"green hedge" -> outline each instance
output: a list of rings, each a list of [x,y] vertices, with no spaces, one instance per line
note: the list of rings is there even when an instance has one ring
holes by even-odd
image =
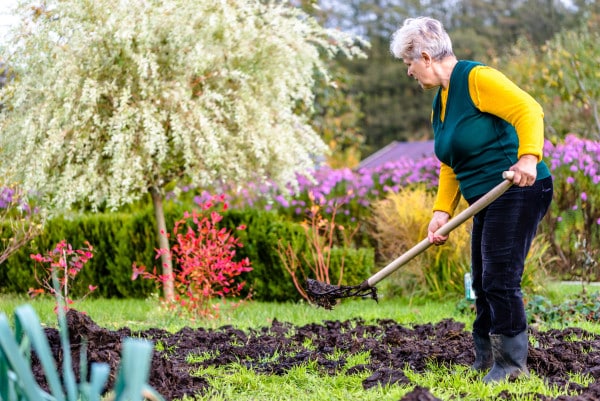
[[[155,245],[154,220],[151,213],[146,211],[132,214],[90,214],[71,219],[60,217],[48,221],[42,234],[29,244],[10,257],[0,268],[0,289],[4,292],[24,293],[29,289],[39,287],[34,276],[36,267],[41,274],[40,266],[35,266],[29,255],[37,253],[44,254],[55,247],[57,243],[64,239],[76,249],[83,247],[86,240],[94,247],[94,256],[82,270],[69,287],[69,292],[75,297],[86,293],[88,284],[99,286],[93,295],[105,297],[145,297],[154,290],[153,283],[139,280],[131,281],[131,266],[134,261],[151,266],[154,261],[153,257]]]
[[[29,256],[33,253],[43,254],[54,248],[59,241],[65,239],[76,249],[81,248],[87,240],[94,248],[94,255],[69,288],[70,297],[76,298],[86,293],[88,284],[99,286],[92,296],[112,298],[144,298],[156,291],[155,284],[149,280],[131,280],[132,263],[149,267],[160,266],[160,261],[155,259],[156,238],[154,213],[151,207],[130,213],[108,213],[88,214],[69,219],[62,217],[48,221],[43,234],[13,255],[0,268],[0,292],[25,293],[30,288],[40,288],[34,277],[35,265]],[[283,220],[274,212],[247,210],[229,210],[223,214],[222,226],[232,229],[240,225],[246,225],[246,230],[236,231],[236,235],[244,246],[236,251],[239,258],[249,257],[253,270],[240,276],[251,290],[255,300],[268,301],[281,301],[298,300],[299,296],[277,253],[279,239],[291,240],[298,252],[308,252],[303,228],[298,224]],[[374,250],[366,249],[343,249],[345,261],[344,283],[358,284],[370,275],[374,267]],[[164,210],[167,227],[171,228],[175,220],[181,218],[185,209],[181,206],[170,205]],[[333,271],[341,263],[342,251],[332,252]]]

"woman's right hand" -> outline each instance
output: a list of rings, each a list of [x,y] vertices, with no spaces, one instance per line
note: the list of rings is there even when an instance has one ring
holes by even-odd
[[[447,240],[449,236],[447,235],[436,235],[435,232],[450,220],[450,216],[448,213],[440,211],[434,211],[433,216],[429,224],[428,229],[428,238],[430,242],[436,245],[443,245]]]

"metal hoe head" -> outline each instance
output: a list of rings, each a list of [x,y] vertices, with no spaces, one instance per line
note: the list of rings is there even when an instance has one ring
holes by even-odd
[[[376,287],[370,286],[366,281],[359,285],[355,286],[339,286],[325,283],[312,279],[307,279],[305,290],[311,302],[326,309],[333,309],[339,299],[351,297],[371,298],[378,302],[377,290]]]

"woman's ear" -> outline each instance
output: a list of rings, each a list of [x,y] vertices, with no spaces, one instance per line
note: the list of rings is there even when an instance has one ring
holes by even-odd
[[[430,55],[425,51],[422,51],[421,54],[421,56],[425,65],[428,66],[431,64],[432,59]]]

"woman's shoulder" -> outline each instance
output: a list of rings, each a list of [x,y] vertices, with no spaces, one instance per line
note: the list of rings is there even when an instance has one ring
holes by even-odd
[[[472,71],[486,66],[484,64],[476,61],[468,60],[459,60],[456,65],[455,69],[457,73],[465,73],[470,75]]]
[[[497,69],[493,67],[481,63],[473,67],[470,72],[470,78],[478,82],[484,82],[488,81],[497,82],[503,81],[508,79],[504,73]]]

